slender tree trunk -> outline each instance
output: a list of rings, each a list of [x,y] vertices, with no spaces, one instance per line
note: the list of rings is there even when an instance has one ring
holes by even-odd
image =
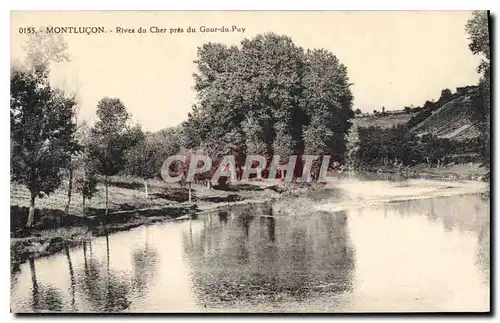
[[[105,179],[105,216],[107,222],[108,208],[108,178],[106,174]]]
[[[86,201],[85,195],[82,195],[82,209],[83,217],[86,217],[85,203]]]
[[[66,203],[65,209],[64,211],[66,216],[68,215],[71,201],[72,194],[73,176],[73,170],[72,166],[70,166],[69,171],[68,190],[67,197],[68,195],[67,205]]]
[[[108,274],[109,276],[110,262],[110,253],[109,240],[109,236],[106,228],[105,226],[105,232],[106,244],[106,248],[107,264],[107,268]]]
[[[34,222],[35,204],[35,197],[36,197],[34,193],[31,193],[31,196],[29,210],[28,217],[26,225],[30,232]]]
[[[150,198],[148,196],[148,188],[147,179],[144,179],[145,193],[146,199]]]
[[[188,199],[190,203],[192,200],[191,184],[191,182],[188,182]]]

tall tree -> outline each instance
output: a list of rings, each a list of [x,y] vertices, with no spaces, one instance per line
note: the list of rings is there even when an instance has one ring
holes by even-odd
[[[482,150],[484,162],[489,168],[490,158],[490,113],[491,105],[490,98],[491,94],[490,90],[491,86],[490,81],[490,55],[491,57],[490,47],[489,16],[487,11],[475,11],[466,24],[465,28],[470,42],[469,47],[473,54],[482,56],[481,64],[478,67],[478,71],[482,76],[479,85],[480,91],[477,98],[473,98],[476,103],[477,107],[475,111],[475,116],[478,122],[479,129],[481,130],[481,135],[484,146]]]
[[[98,181],[97,174],[97,161],[93,159],[91,152],[92,146],[89,135],[85,133],[82,138],[83,148],[83,152],[78,157],[73,159],[75,165],[75,169],[79,171],[75,177],[76,190],[82,194],[82,213],[84,217],[86,214],[86,200],[90,202],[95,193],[98,191],[97,186]]]
[[[108,184],[109,177],[115,175],[125,167],[125,155],[127,150],[135,145],[142,140],[144,135],[139,127],[131,127],[129,124],[129,115],[120,99],[105,97],[99,101],[97,108],[97,115],[98,119],[91,130],[90,151],[90,155],[95,161],[98,172],[104,177],[105,191],[105,216],[107,216],[109,209],[109,203]]]
[[[75,126],[72,118],[73,114],[73,108],[76,103],[74,99],[66,96],[63,92],[52,88],[49,82],[45,70],[34,71],[13,69],[11,73],[10,119],[11,123],[11,179],[27,187],[30,192],[30,204],[28,218],[26,226],[31,229],[34,221],[35,201],[37,197],[41,198],[53,192],[61,183],[61,170],[67,168],[72,154],[79,150],[79,146],[74,138]]]
[[[478,67],[478,71],[485,73],[489,73],[490,63],[490,44],[489,40],[490,36],[489,31],[489,17],[487,11],[474,11],[471,17],[466,24],[466,30],[470,42],[469,47],[473,54],[478,55],[482,55],[482,59],[481,63]]]
[[[198,95],[198,102],[182,128],[189,148],[203,148],[210,154],[233,154],[238,164],[248,154],[262,154],[270,156],[278,153],[284,162],[290,155],[303,153],[306,145],[315,143],[312,137],[306,144],[304,133],[308,127],[313,131],[317,125],[322,129],[328,129],[326,136],[321,138],[340,160],[345,150],[345,135],[351,125],[349,119],[354,116],[351,104],[352,98],[345,68],[334,55],[324,50],[309,51],[305,54],[303,49],[295,45],[289,37],[270,33],[243,40],[240,47],[209,43],[199,48],[197,61],[198,71],[195,75],[195,89]],[[323,95],[322,101],[316,100],[316,95]]]
[[[306,58],[307,66],[304,78],[304,98],[302,102],[306,117],[303,135],[307,154],[332,155],[332,161],[342,162],[346,153],[347,133],[352,124],[350,120],[354,115],[352,108],[352,96],[348,80],[346,67],[332,54],[325,50],[307,51]]]
[[[41,32],[28,34],[28,39],[24,46],[26,53],[26,57],[25,66],[31,71],[48,77],[50,74],[51,66],[55,63],[62,63],[70,61],[70,57],[68,51],[68,46],[62,35],[58,34],[53,34]],[[66,215],[68,214],[71,201],[71,197],[73,184],[73,178],[74,162],[72,156],[68,168],[68,185],[67,202],[64,211]],[[79,105],[74,103],[73,108],[73,116],[75,124],[77,124],[77,117]],[[72,98],[77,102],[75,94]]]
[[[51,63],[59,63],[69,61],[70,59],[68,52],[68,46],[61,34],[38,32],[36,33],[28,34],[28,39],[24,47],[26,54],[26,66],[33,72],[38,72],[47,75],[50,73],[50,67]]]
[[[125,167],[128,173],[134,175],[138,176],[143,179],[145,190],[145,197],[148,198],[148,185],[147,180],[153,178],[159,174],[164,160],[169,156],[164,153],[161,142],[150,136],[145,138],[127,152],[126,157],[126,165]]]

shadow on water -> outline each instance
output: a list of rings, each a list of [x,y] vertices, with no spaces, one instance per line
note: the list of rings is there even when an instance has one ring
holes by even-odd
[[[346,227],[347,217],[345,212],[330,213],[326,212],[318,212],[300,221],[291,221],[286,218],[273,218],[273,208],[270,204],[257,207],[246,207],[218,212],[219,222],[211,225],[207,223],[198,233],[186,232],[183,237],[184,250],[192,271],[191,278],[193,286],[201,306],[214,307],[248,307],[261,305],[272,306],[288,301],[299,301],[307,298],[312,300],[317,295],[333,294],[337,295],[351,291],[354,266],[354,251],[351,245]],[[211,217],[207,216],[199,220],[209,222]]]

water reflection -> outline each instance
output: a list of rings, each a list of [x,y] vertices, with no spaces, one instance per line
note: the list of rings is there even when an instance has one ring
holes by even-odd
[[[130,280],[122,273],[111,268],[110,257],[110,249],[109,236],[106,234],[106,263],[104,264],[94,257],[92,251],[87,255],[85,246],[84,251],[85,261],[78,278],[80,290],[86,299],[87,303],[91,305],[91,311],[100,312],[119,312],[129,308],[131,301],[129,297],[131,289]]]
[[[70,289],[71,305],[71,309],[74,313],[75,312],[77,311],[75,303],[75,289],[76,281],[75,277],[72,263],[69,249],[68,245],[65,245],[64,248],[65,253],[68,263],[69,272],[70,278]]]
[[[422,311],[488,310],[490,257],[489,199],[473,195],[402,201],[336,212],[316,211],[315,203],[333,204],[341,194],[323,191],[316,197],[303,197],[297,201],[232,207],[202,216],[198,220],[158,224],[98,238],[74,248],[65,247],[62,253],[47,258],[33,259],[22,265],[11,286],[11,305],[14,312],[46,311],[97,312],[200,311],[216,309],[265,311],[269,310],[344,311]]]
[[[144,247],[141,247],[134,250],[132,258],[133,260],[134,275],[133,280],[133,287],[136,292],[138,297],[142,297],[146,294],[149,287],[153,282],[159,263],[159,258],[158,253],[156,249],[150,245],[149,240],[149,227],[146,227],[146,236],[145,243]]]
[[[309,218],[291,222],[288,218],[274,218],[272,206],[265,205],[258,208],[252,207],[233,208],[229,215],[224,212],[218,212],[219,226],[204,225],[202,230],[192,236],[186,233],[183,238],[184,249],[192,271],[191,279],[200,304],[207,307],[248,306],[263,304],[268,306],[285,301],[296,301],[312,297],[319,293],[342,293],[350,291],[352,275],[354,268],[354,252],[349,240],[349,235],[346,229],[347,218],[345,212],[330,213],[318,212]],[[210,221],[208,216],[200,221]]]
[[[47,285],[42,283],[37,280],[36,268],[34,259],[29,257],[29,264],[31,276],[32,286],[32,302],[31,306],[33,311],[59,311],[63,308],[62,295],[62,291],[58,288],[51,285]]]

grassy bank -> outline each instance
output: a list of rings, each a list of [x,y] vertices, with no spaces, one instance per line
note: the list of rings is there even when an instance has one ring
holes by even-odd
[[[67,202],[67,186],[63,185],[50,196],[36,201],[35,222],[29,234],[24,227],[27,219],[29,200],[29,192],[23,187],[15,184],[11,184],[11,269],[15,272],[21,263],[32,257],[42,257],[61,251],[67,246],[72,247],[92,238],[119,231],[123,231],[143,225],[160,221],[184,220],[196,216],[198,213],[226,207],[233,204],[245,204],[260,203],[292,194],[299,194],[309,189],[309,186],[291,185],[271,185],[261,182],[246,182],[224,188],[211,189],[203,185],[192,184],[192,201],[188,202],[189,194],[187,188],[174,184],[153,180],[148,183],[148,198],[144,192],[144,185],[142,181],[129,177],[113,177],[109,189],[109,214],[105,216],[105,204],[104,187],[101,183],[97,193],[90,203],[86,202],[87,208],[84,215],[82,207],[82,195],[73,191],[68,215],[63,212]]]
[[[91,202],[91,206],[83,215],[81,194],[73,193],[68,216],[63,211],[67,202],[67,188],[63,186],[47,198],[37,200],[35,215],[35,223],[31,232],[27,234],[24,228],[27,219],[29,195],[25,188],[12,183],[11,190],[11,268],[14,272],[20,265],[30,257],[41,257],[62,251],[65,246],[75,246],[94,237],[126,230],[147,224],[163,221],[184,220],[195,216],[200,213],[224,208],[230,205],[251,205],[292,196],[302,195],[314,189],[321,189],[321,185],[297,184],[275,185],[254,181],[242,183],[222,189],[210,189],[202,185],[192,184],[192,202],[188,202],[188,190],[177,185],[158,181],[149,181],[149,197],[145,196],[143,183],[137,179],[125,177],[114,177],[109,188],[110,213],[104,217],[104,187],[99,184],[99,191]],[[378,173],[395,174],[404,178],[421,178],[459,180],[484,180],[488,178],[488,170],[476,164],[462,164],[439,167],[431,167],[427,165],[419,165],[411,167],[400,167],[388,166],[363,169],[373,174]]]

